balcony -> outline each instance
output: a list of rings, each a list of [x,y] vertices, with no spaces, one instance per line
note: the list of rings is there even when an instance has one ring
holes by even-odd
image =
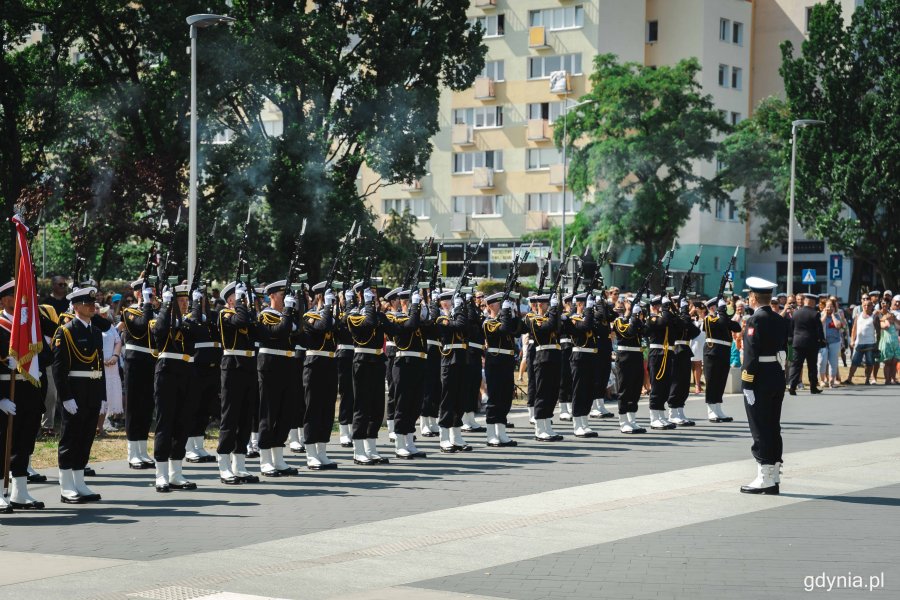
[[[452,131],[452,142],[454,145],[465,146],[469,146],[474,144],[474,135],[473,126],[462,124],[454,124]]]
[[[479,8],[486,10],[492,9],[496,8],[496,0],[474,0],[474,7]]]
[[[550,74],[550,89],[551,93],[562,95],[567,95],[573,91],[572,80],[572,76],[565,71],[556,71]]]
[[[552,137],[551,128],[548,119],[529,119],[527,122],[527,129],[526,136],[528,141],[549,141]]]
[[[408,181],[403,183],[401,189],[406,192],[410,192],[412,193],[417,192],[421,192],[423,188],[421,180],[415,179],[416,180]]]
[[[450,229],[452,233],[466,233],[472,231],[471,227],[470,216],[465,213],[452,213],[451,218]]]
[[[527,211],[525,218],[525,227],[526,231],[543,230],[549,230],[549,220],[546,212],[538,211]]]
[[[487,77],[479,77],[475,79],[474,88],[474,98],[480,100],[491,100],[495,98],[494,80]]]
[[[546,28],[542,26],[534,26],[529,28],[529,48],[534,49],[544,49],[549,47]]]
[[[562,163],[551,165],[549,171],[549,185],[561,187],[565,184],[565,169]]]
[[[475,167],[473,170],[473,187],[477,189],[490,189],[494,188],[494,169],[489,167]]]

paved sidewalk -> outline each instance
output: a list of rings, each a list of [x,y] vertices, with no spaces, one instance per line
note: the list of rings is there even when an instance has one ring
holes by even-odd
[[[561,425],[567,441],[550,447],[533,442],[521,416],[514,434],[522,445],[512,449],[484,449],[482,434],[469,440],[477,449],[464,455],[440,455],[430,439],[420,445],[432,452],[425,461],[398,461],[377,469],[352,466],[347,451],[333,450],[341,469],[235,488],[218,485],[213,464],[188,468],[201,487],[194,492],[159,495],[152,490],[152,474],[126,470],[125,464],[103,463],[93,484],[105,499],[99,504],[75,507],[59,505],[56,485],[38,486],[36,495],[49,504],[47,512],[6,516],[0,523],[0,596],[22,598],[208,597],[218,591],[277,598],[341,597],[452,598],[462,593],[504,598],[594,598],[599,585],[606,597],[679,597],[718,584],[718,596],[760,592],[746,581],[767,580],[764,557],[779,564],[778,576],[762,588],[781,597],[802,589],[802,568],[819,565],[809,573],[847,574],[868,563],[886,572],[886,594],[900,590],[899,549],[898,528],[886,527],[900,496],[900,441],[892,425],[900,390],[878,387],[788,398],[784,415],[786,443],[785,495],[758,499],[738,494],[736,488],[754,474],[740,397],[729,398],[726,409],[739,421],[636,436],[619,435],[612,422],[594,421],[602,437],[578,441]],[[696,419],[704,413],[702,402],[691,400],[687,409]]]

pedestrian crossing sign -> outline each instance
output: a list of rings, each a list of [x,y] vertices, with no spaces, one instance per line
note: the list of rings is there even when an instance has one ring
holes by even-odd
[[[816,273],[815,269],[803,269],[802,274],[802,284],[816,284]]]

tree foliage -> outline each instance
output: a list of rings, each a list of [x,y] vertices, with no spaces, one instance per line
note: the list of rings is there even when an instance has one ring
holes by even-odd
[[[379,270],[387,286],[392,287],[401,286],[407,274],[407,269],[415,257],[417,251],[414,230],[417,219],[408,209],[401,214],[391,209],[384,227],[384,237],[386,245],[383,251],[383,258]]]
[[[900,230],[896,225],[900,218],[900,113],[900,0],[868,0],[856,9],[849,27],[842,19],[840,3],[834,0],[813,7],[808,36],[797,55],[792,44],[786,41],[782,46],[783,63],[781,71],[794,118],[813,118],[825,121],[825,126],[806,128],[798,146],[795,210],[798,220],[806,230],[826,239],[831,247],[873,264],[884,284],[895,289],[900,283]]]
[[[597,250],[600,242],[611,238],[617,243],[635,243],[643,248],[636,273],[646,271],[654,260],[668,249],[696,203],[707,208],[711,199],[725,196],[720,181],[698,175],[695,162],[714,158],[717,147],[714,134],[728,130],[728,126],[714,108],[711,97],[703,94],[698,79],[700,67],[696,59],[683,60],[673,66],[650,67],[635,63],[619,63],[613,54],[596,56],[591,77],[591,92],[580,99],[591,103],[568,113],[569,146],[573,156],[569,178],[576,193],[582,195],[593,193],[593,202],[586,202],[576,221],[575,229],[583,228]],[[554,132],[556,143],[561,146],[563,128],[557,125]]]

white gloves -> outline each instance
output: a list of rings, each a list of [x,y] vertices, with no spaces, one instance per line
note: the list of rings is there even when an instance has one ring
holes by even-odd
[[[350,288],[344,292],[344,294],[345,302],[349,305],[353,300],[353,292]]]
[[[514,304],[511,300],[504,300],[502,304],[502,309],[506,310],[507,309],[513,309],[515,305]]]
[[[153,293],[153,289],[150,287],[144,287],[142,290],[142,294],[144,302],[147,303],[151,301],[152,299]]]
[[[588,308],[592,308],[596,305],[596,301],[594,297],[590,295],[588,295],[586,302],[586,307]]]
[[[172,300],[174,296],[171,290],[167,289],[163,292],[162,296],[163,302],[168,303]]]
[[[467,302],[471,301],[473,297],[471,293],[467,293],[465,297],[465,299]]]
[[[463,303],[463,299],[458,295],[453,296],[453,304],[455,308],[457,308],[461,307]]]
[[[750,389],[745,389],[743,391],[747,404],[751,406],[755,405],[755,394],[754,390]]]
[[[416,291],[412,293],[411,298],[411,302],[413,305],[421,303],[422,298],[420,292]]]
[[[632,316],[635,317],[639,317],[642,313],[642,308],[639,306],[641,305],[637,305],[632,307]]]
[[[324,304],[326,307],[330,307],[334,304],[335,298],[335,294],[331,289],[327,289],[324,294]]]
[[[63,407],[68,413],[73,415],[77,413],[78,409],[76,401],[73,399],[69,399],[62,403]]]
[[[101,403],[100,410],[100,414],[106,414],[107,412],[107,401],[102,401]]]
[[[9,399],[3,398],[5,399],[0,400],[0,411],[8,415],[16,415],[16,407],[14,403]]]
[[[192,293],[192,299],[194,302],[199,301],[201,300],[203,296],[202,292],[199,291],[201,290],[194,290]]]
[[[680,302],[680,308],[683,309],[688,307],[689,303],[686,299],[682,299]]]
[[[371,289],[366,289],[363,294],[365,303],[372,302],[373,302],[375,298],[375,294],[373,293]]]
[[[550,299],[549,303],[551,307],[555,307],[559,305],[559,299],[557,294],[553,294]]]
[[[290,308],[291,309],[295,308],[297,302],[295,297],[292,295],[287,295],[284,300],[284,304],[286,308]]]
[[[235,290],[236,300],[242,300],[247,298],[247,289],[245,285],[241,282],[236,285]]]

